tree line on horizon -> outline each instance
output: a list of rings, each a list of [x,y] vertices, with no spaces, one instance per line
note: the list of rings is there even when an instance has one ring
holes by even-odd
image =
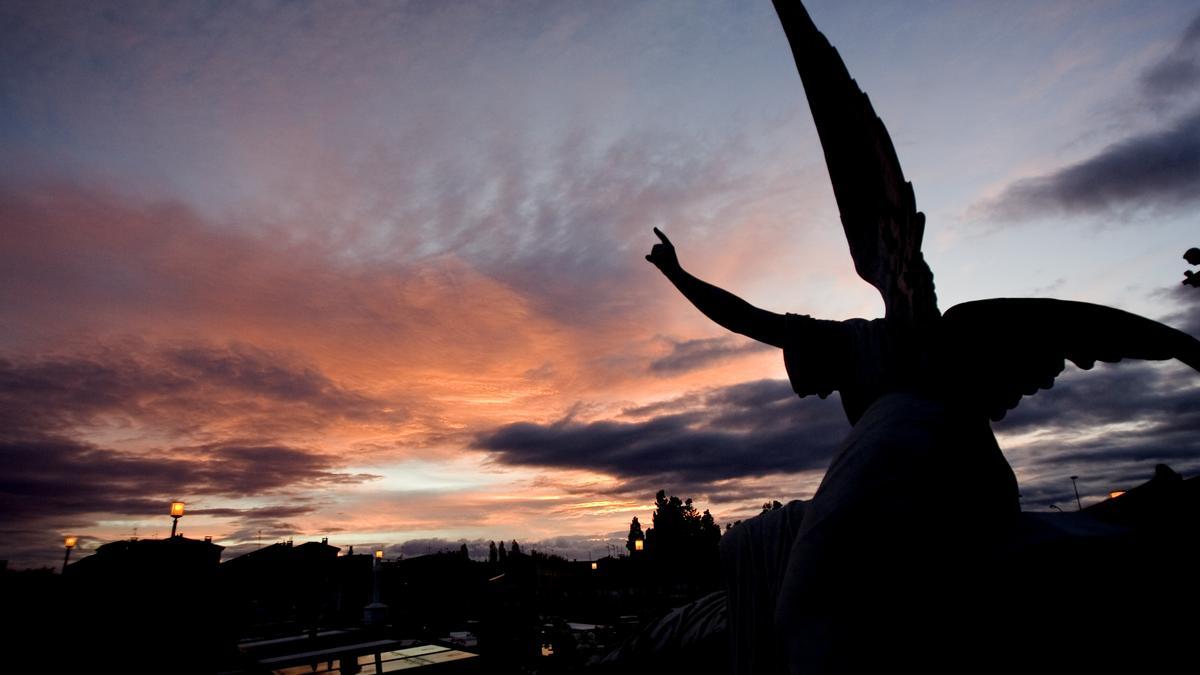
[[[721,536],[740,524],[741,520],[726,523],[723,530],[708,509],[699,510],[692,499],[668,495],[666,489],[660,489],[655,495],[655,509],[652,515],[652,526],[644,530],[638,517],[633,517],[630,523],[625,548],[629,557],[640,556],[677,562],[682,560],[715,558]],[[536,551],[524,552],[517,541],[489,540],[487,563],[503,565],[510,557],[531,556],[538,558],[567,560],[560,556]],[[782,508],[783,504],[776,499],[761,504],[762,513]],[[464,558],[471,559],[467,542],[462,542],[457,553]]]

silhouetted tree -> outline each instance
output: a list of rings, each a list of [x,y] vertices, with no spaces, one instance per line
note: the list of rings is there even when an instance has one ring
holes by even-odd
[[[712,590],[720,583],[718,546],[722,531],[708,510],[702,513],[696,509],[692,500],[667,495],[666,490],[660,490],[656,496],[652,527],[645,532],[645,551],[659,581],[674,592],[698,593]],[[630,536],[626,546],[633,546],[635,520],[631,525]]]
[[[494,563],[498,562],[498,553],[495,541],[491,541],[489,545],[489,557],[488,559],[490,563]]]
[[[515,556],[521,556],[521,550],[517,541],[514,539],[511,543],[510,552],[509,550],[510,555]]]
[[[652,549],[655,557],[666,559],[694,558],[715,553],[715,546],[720,537],[720,529],[708,511],[702,514],[694,507],[692,499],[681,500],[675,496],[667,496],[665,490],[660,490],[656,496],[656,509],[653,515],[653,528],[646,533],[647,547]]]
[[[460,547],[459,552],[460,556],[464,558],[469,558],[469,551],[466,543],[462,543]]]
[[[645,540],[645,535],[642,530],[640,523],[637,517],[633,517],[631,522],[628,536],[626,546],[631,555],[635,552],[636,548],[635,542],[639,540]]]
[[[777,500],[775,500],[768,502],[764,502],[762,506],[762,512],[765,513],[769,511],[781,509],[783,507],[782,503]]]
[[[698,534],[699,544],[703,550],[714,549],[718,545],[721,534],[721,529],[716,523],[709,510],[705,509],[700,519]]]
[[[507,553],[505,547],[505,543],[501,540],[498,545],[498,558],[499,562],[504,563],[507,559]]]

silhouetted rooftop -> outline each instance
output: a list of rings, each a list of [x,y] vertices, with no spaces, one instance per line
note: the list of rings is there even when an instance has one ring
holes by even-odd
[[[184,560],[204,565],[216,566],[220,561],[220,557],[224,547],[205,540],[190,539],[182,536],[176,536],[165,539],[120,540],[99,546],[92,555],[80,559],[69,565],[67,569],[76,574],[103,566],[123,566],[135,563],[144,563],[170,560],[174,565]]]
[[[1147,482],[1101,502],[1089,506],[1082,511],[1098,520],[1134,529],[1162,529],[1180,525],[1194,524],[1200,513],[1200,481],[1195,477],[1186,480],[1165,464],[1157,464],[1153,477]]]

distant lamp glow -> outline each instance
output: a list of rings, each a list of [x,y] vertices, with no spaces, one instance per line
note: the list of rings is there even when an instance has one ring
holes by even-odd
[[[176,535],[178,519],[184,515],[184,510],[185,504],[181,501],[172,501],[170,507],[170,515],[173,519],[171,535],[172,540]]]
[[[77,536],[66,536],[64,539],[65,553],[62,571],[65,573],[71,551],[77,544]]]
[[[1115,499],[1121,496],[1127,492],[1123,490],[1116,490],[1118,491],[1113,491],[1109,493],[1109,499]]]
[[[634,540],[634,551],[643,551],[645,542],[641,539]]]
[[[591,569],[593,570],[597,570],[598,568],[598,563],[596,562],[591,562]]]
[[[374,555],[375,559],[380,560],[382,560],[384,554],[383,550],[375,550]]]

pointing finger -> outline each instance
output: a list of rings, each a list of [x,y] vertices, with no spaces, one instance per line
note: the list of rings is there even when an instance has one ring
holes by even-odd
[[[670,245],[671,243],[670,241],[664,233],[655,226],[653,229],[654,234],[665,244]]]

